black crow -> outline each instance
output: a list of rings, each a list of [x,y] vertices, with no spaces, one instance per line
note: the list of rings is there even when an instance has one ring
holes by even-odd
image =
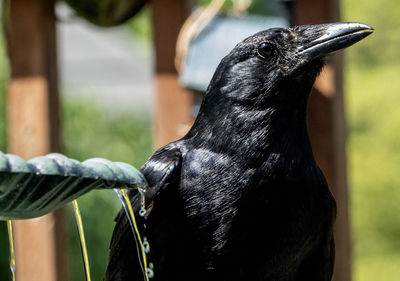
[[[147,213],[139,222],[142,234],[150,242],[151,248],[147,258],[154,266],[154,280],[161,281],[198,280],[243,281],[326,281],[331,280],[334,258],[333,225],[336,213],[335,201],[320,169],[314,159],[306,127],[306,111],[309,94],[316,77],[324,65],[324,57],[334,51],[350,46],[370,34],[373,30],[370,26],[359,23],[334,23],[329,24],[270,29],[257,33],[238,44],[220,63],[208,88],[198,116],[189,132],[181,139],[171,143],[158,150],[144,165],[141,170],[148,180],[149,188],[146,192]],[[137,259],[137,251],[129,224],[124,213],[120,213],[113,235],[106,280],[144,280]],[[137,211],[140,201],[137,195],[131,199]]]

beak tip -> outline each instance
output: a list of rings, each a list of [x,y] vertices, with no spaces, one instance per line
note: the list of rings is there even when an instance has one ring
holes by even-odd
[[[366,32],[367,33],[372,33],[374,30],[375,29],[371,26],[370,25],[358,22],[350,22],[346,23],[349,30],[358,31]]]
[[[362,29],[369,30],[373,31],[374,29],[373,27],[367,24],[362,23],[358,22],[357,23],[353,23],[359,25]]]

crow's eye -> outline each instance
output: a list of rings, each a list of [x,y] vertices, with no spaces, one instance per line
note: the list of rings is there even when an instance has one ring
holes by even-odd
[[[271,44],[266,42],[262,42],[258,47],[258,53],[261,57],[266,58],[270,57],[273,53],[274,51],[274,46]]]

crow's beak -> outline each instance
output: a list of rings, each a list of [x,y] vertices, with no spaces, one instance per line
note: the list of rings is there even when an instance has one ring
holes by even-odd
[[[302,47],[299,48],[299,53],[304,60],[308,61],[328,55],[330,53],[340,49],[348,47],[359,41],[369,35],[373,32],[373,28],[368,25],[360,23],[333,23],[331,24],[326,24],[307,26],[306,25],[302,31],[303,42]]]

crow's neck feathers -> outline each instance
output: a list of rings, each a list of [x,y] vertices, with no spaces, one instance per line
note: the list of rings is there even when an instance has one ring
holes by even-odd
[[[199,114],[191,130],[185,138],[191,140],[194,146],[205,147],[215,152],[241,156],[255,162],[265,161],[272,153],[281,155],[291,161],[297,158],[299,163],[304,159],[313,159],[311,148],[306,127],[306,110],[308,97],[312,82],[309,88],[299,89],[304,92],[298,92],[298,87],[291,87],[292,93],[288,91],[287,86],[283,87],[285,93],[277,92],[268,96],[278,97],[268,103],[254,105],[247,101],[242,103],[222,97],[220,89],[213,89],[220,92],[207,93]],[[285,103],[285,98],[278,100],[281,95],[302,97],[297,99],[297,104]],[[260,93],[253,93],[254,97]]]

